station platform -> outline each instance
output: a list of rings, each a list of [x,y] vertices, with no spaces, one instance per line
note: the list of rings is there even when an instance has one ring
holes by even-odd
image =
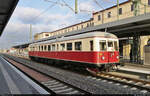
[[[124,66],[118,68],[120,69],[118,71],[130,74],[138,75],[141,77],[139,78],[146,79],[150,79],[150,66],[148,66],[137,64],[124,64]]]
[[[0,56],[0,86],[1,84],[0,89],[0,94],[50,94],[45,90],[32,80],[16,68],[13,66],[8,62]]]

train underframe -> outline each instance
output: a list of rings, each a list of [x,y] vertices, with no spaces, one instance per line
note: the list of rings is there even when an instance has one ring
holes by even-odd
[[[113,70],[117,70],[119,65],[121,64],[119,63],[112,63],[100,64],[98,67],[96,64],[88,63],[77,62],[73,61],[69,61],[56,59],[45,58],[39,57],[30,56],[30,59],[34,61],[39,61],[37,62],[45,63],[51,65],[57,65],[61,67],[73,68],[78,67],[79,68],[83,68],[90,72],[91,73],[92,72],[93,73],[104,72],[108,72]]]

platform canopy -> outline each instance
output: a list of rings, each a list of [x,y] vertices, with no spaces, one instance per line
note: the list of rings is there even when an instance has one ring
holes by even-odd
[[[9,20],[13,12],[16,7],[17,4],[19,0],[0,0],[0,37],[1,35]]]

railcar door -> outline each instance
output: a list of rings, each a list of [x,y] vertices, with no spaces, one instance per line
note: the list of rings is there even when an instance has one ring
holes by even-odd
[[[114,58],[113,59],[114,53],[113,40],[108,40],[108,44],[107,42],[108,46],[107,44],[108,48],[107,46],[108,56],[108,63],[112,63]]]
[[[118,57],[118,44],[116,40],[108,40],[108,45],[107,49],[108,53],[108,63],[116,63],[118,60],[117,55]]]
[[[101,40],[99,41],[100,53],[99,52],[100,56],[99,55],[100,59],[99,62],[102,63],[108,63],[108,58],[107,45],[107,41],[105,40]]]

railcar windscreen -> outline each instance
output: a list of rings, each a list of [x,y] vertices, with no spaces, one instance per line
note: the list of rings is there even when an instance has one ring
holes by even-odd
[[[108,41],[108,49],[106,50],[111,51],[113,51],[114,50],[113,45],[113,41]]]
[[[100,46],[100,51],[106,51],[107,47],[106,46],[106,40],[100,40],[99,44]]]

